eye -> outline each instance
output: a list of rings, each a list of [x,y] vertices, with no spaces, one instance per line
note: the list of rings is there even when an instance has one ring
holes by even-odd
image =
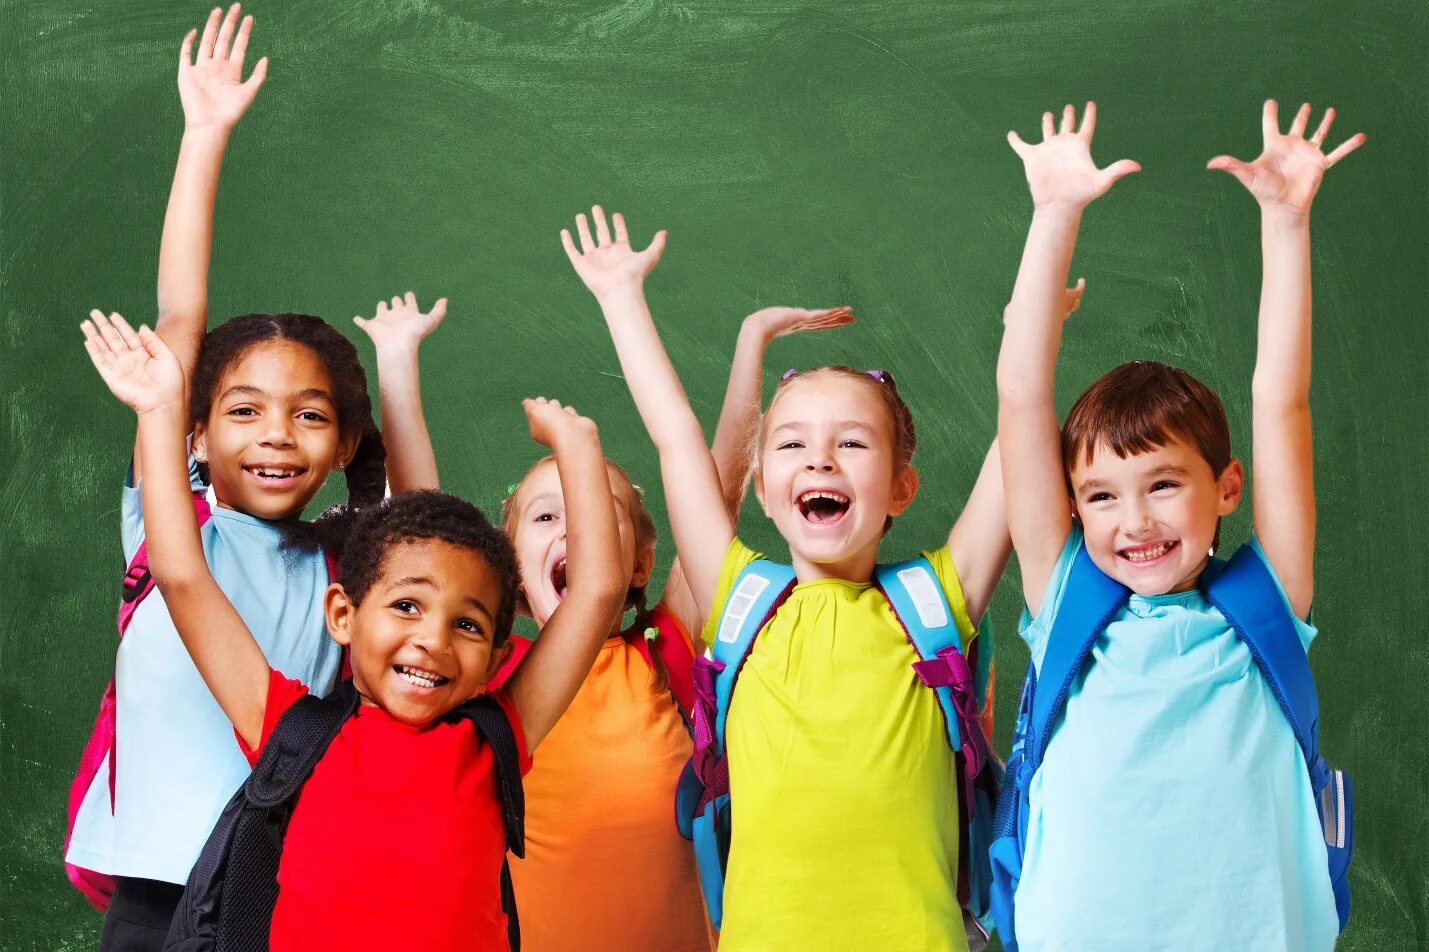
[[[867,448],[867,445],[861,441],[854,439],[845,439],[839,443],[839,448],[858,449]]]
[[[1159,480],[1152,485],[1151,490],[1153,493],[1164,489],[1172,489],[1176,488],[1180,485],[1172,480]]]
[[[414,602],[404,599],[399,599],[390,606],[400,613],[407,614],[417,614],[418,608]]]
[[[319,411],[313,410],[305,410],[299,413],[298,417],[306,422],[320,423],[324,423],[328,422],[327,417]]]
[[[247,406],[239,406],[231,409],[228,413],[229,416],[245,417],[256,416],[257,412],[254,408]]]
[[[1092,493],[1087,499],[1087,503],[1093,503],[1107,501],[1113,498],[1110,493],[1103,491]]]
[[[464,632],[476,636],[483,636],[486,632],[480,623],[470,618],[463,618],[456,621],[456,626]]]
[[[556,514],[547,512],[543,512],[535,516],[532,521],[537,523],[550,522],[554,522],[557,518]]]
[[[794,440],[787,440],[777,445],[776,450],[796,449],[804,447],[802,441]]]

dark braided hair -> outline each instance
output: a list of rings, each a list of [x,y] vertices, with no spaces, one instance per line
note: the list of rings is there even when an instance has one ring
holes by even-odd
[[[353,344],[320,317],[282,312],[278,314],[250,314],[234,318],[212,329],[204,336],[193,378],[191,401],[191,423],[207,422],[222,375],[254,347],[272,341],[287,341],[307,348],[321,361],[332,380],[340,430],[346,433],[357,431],[361,435],[356,451],[345,472],[349,496],[347,509],[359,509],[381,501],[386,489],[385,448],[373,417],[366,374]],[[346,532],[342,526],[324,526],[332,517],[342,518],[342,512],[326,514],[311,524],[294,519],[284,524],[286,544],[303,551],[327,548]],[[208,466],[199,463],[200,476],[208,482]]]
[[[361,511],[342,506],[335,518],[324,517],[321,522],[345,525],[348,530],[330,550],[338,557],[340,567],[337,578],[352,603],[358,606],[381,574],[387,553],[399,543],[436,540],[480,554],[499,580],[501,594],[494,621],[493,646],[499,646],[507,640],[514,620],[519,575],[514,549],[504,533],[489,522],[479,508],[459,498],[436,490],[415,490],[396,494]]]

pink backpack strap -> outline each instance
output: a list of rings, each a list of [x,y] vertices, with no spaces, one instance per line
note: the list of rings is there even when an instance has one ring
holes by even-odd
[[[114,807],[116,768],[117,699],[115,684],[112,677],[105,690],[95,722],[82,754],[76,774],[70,788],[67,804],[67,823],[64,847],[67,854],[77,815],[87,794],[107,758],[111,813]],[[117,618],[118,635],[121,640],[140,602],[152,591],[154,584],[149,567],[146,541],[141,543],[127,567],[122,582],[122,599]],[[113,877],[66,863],[67,877],[100,912],[106,908],[114,887]],[[200,528],[211,518],[212,513],[205,492],[194,492],[193,501]]]
[[[532,646],[532,641],[513,633],[508,636],[512,646],[511,654],[488,683],[487,691],[503,688],[517,668],[529,652]]]
[[[667,673],[671,694],[687,719],[693,718],[694,692],[694,654],[690,646],[691,640],[677,617],[660,604],[643,619],[645,625],[632,628],[624,636],[633,643],[648,665],[654,670],[653,656],[659,657]],[[648,637],[653,630],[654,638]]]

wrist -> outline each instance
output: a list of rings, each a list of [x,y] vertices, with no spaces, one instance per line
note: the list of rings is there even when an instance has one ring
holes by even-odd
[[[231,126],[218,123],[186,123],[183,135],[184,142],[192,144],[224,147],[232,130]]]
[[[137,418],[142,421],[155,426],[178,425],[184,428],[187,424],[185,404],[181,396],[176,396],[157,404],[142,408],[135,408]]]
[[[1041,203],[1034,202],[1034,221],[1039,221],[1055,224],[1065,224],[1078,225],[1086,206],[1082,203],[1063,201],[1054,201]]]
[[[630,303],[643,303],[644,299],[643,290],[643,282],[639,280],[631,280],[618,283],[595,294],[598,302],[603,309],[608,309]]]
[[[1308,228],[1309,222],[1309,208],[1293,208],[1282,205],[1267,204],[1261,206],[1262,220],[1263,226],[1268,230],[1280,232],[1292,232]]]

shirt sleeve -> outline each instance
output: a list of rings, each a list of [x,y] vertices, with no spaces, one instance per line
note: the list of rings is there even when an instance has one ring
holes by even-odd
[[[1276,590],[1286,609],[1293,619],[1297,633],[1302,645],[1307,652],[1318,631],[1313,621],[1313,609],[1308,613],[1309,617],[1303,620],[1298,617],[1291,606],[1282,584],[1273,566],[1263,550],[1257,536],[1252,534],[1249,544],[1266,567],[1275,584]]]
[[[288,678],[278,671],[270,669],[270,676],[265,704],[262,728],[259,743],[255,748],[250,748],[235,728],[234,735],[242,752],[251,767],[255,766],[270,738],[274,729],[284,713],[303,696],[310,692],[302,682]]]
[[[724,555],[715,596],[711,604],[710,612],[702,631],[702,640],[706,646],[713,644],[717,632],[734,583],[742,570],[750,564],[763,556],[749,548],[737,538],[732,539]]]
[[[503,690],[490,690],[489,695],[501,707],[512,727],[517,747],[520,772],[523,777],[529,772],[532,763],[527,743],[517,710],[508,695]]]
[[[1039,671],[1045,650],[1047,640],[1056,618],[1063,596],[1066,582],[1077,555],[1083,546],[1083,532],[1074,520],[1062,551],[1049,577],[1047,588],[1043,596],[1037,616],[1033,618],[1025,605],[1019,623],[1019,632],[1029,649],[1033,661]]]
[[[141,481],[137,484],[133,478],[133,467],[132,462],[126,472],[121,493],[121,540],[126,565],[132,560],[144,538],[144,532],[141,499]],[[197,464],[190,453],[187,459],[190,488],[195,493],[203,491],[207,488],[199,476]]]
[[[965,655],[970,644],[978,633],[969,616],[963,590],[949,548],[945,545],[939,549],[922,553],[931,564],[953,613],[954,619],[960,635],[961,646]]]

